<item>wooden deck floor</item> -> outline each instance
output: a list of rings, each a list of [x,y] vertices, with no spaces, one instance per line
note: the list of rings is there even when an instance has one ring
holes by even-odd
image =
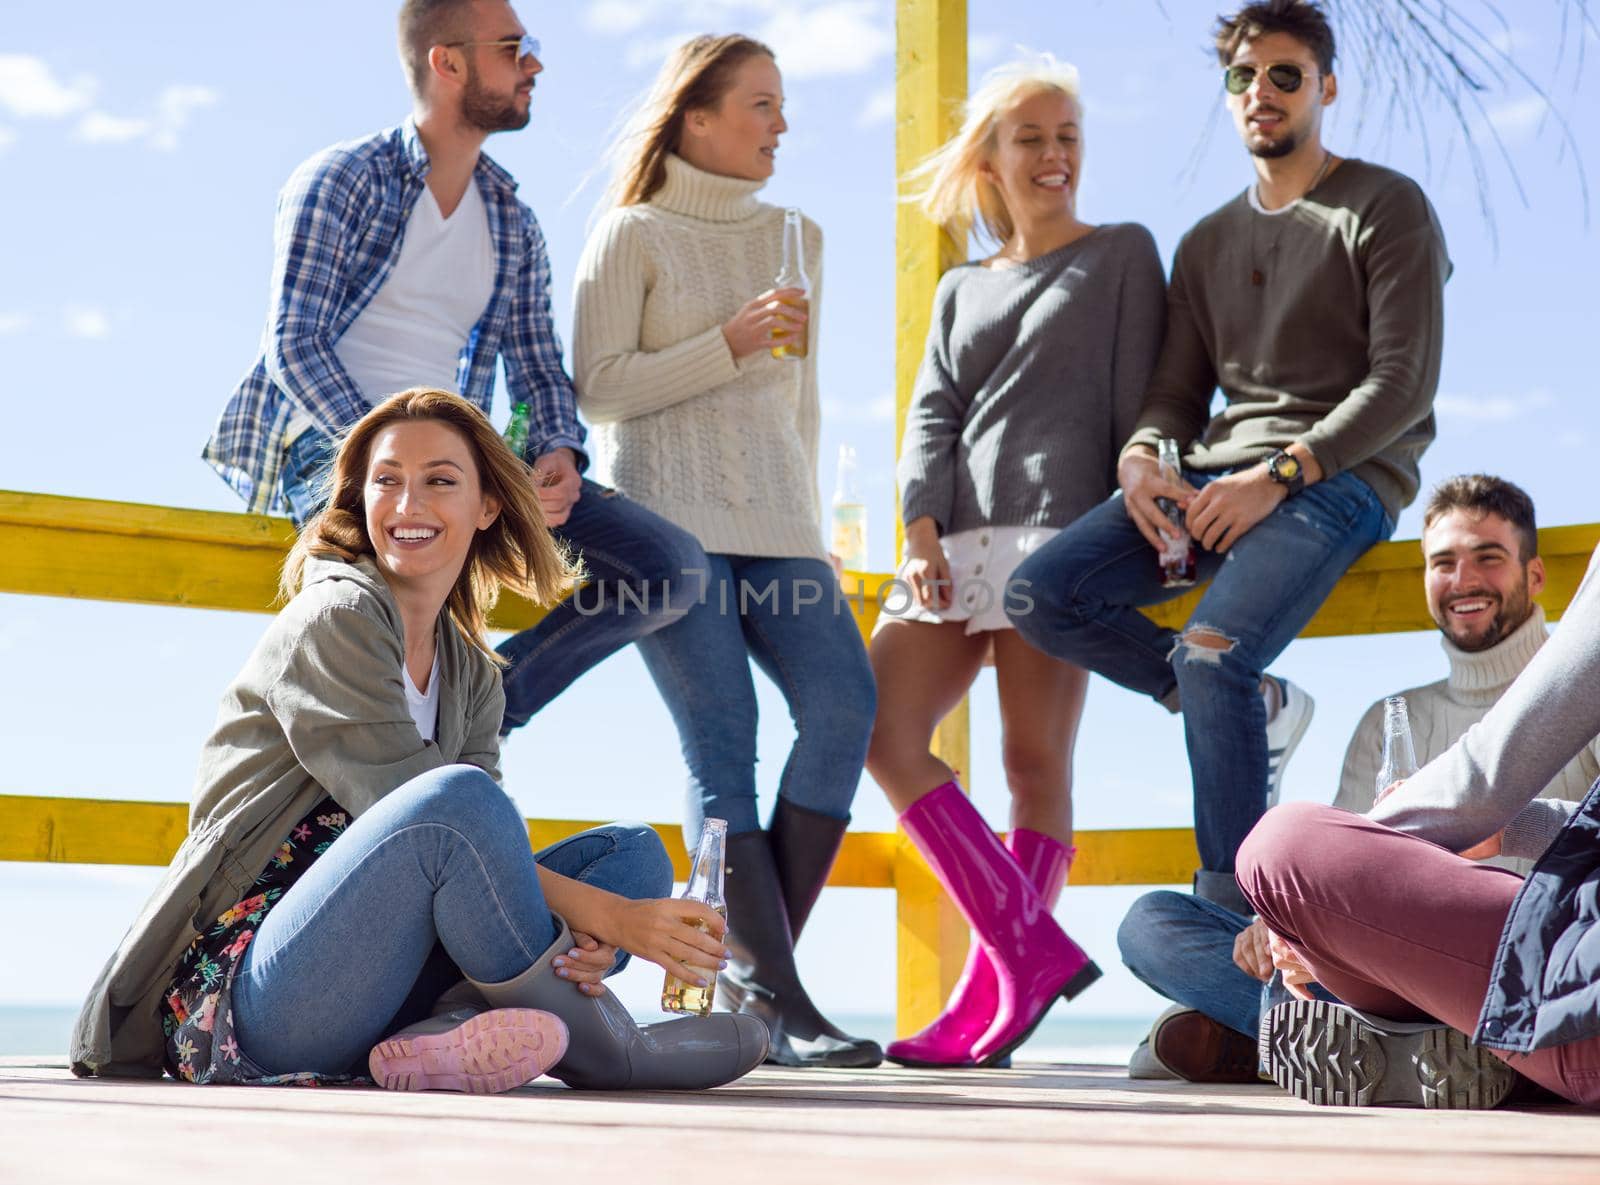
[[[74,1080],[59,1062],[0,1058],[0,1181],[7,1185],[248,1180],[500,1183],[620,1181],[698,1185],[879,1181],[1006,1183],[1153,1182],[1162,1185],[1291,1181],[1488,1183],[1508,1185],[1600,1182],[1600,1116],[1561,1106],[1486,1113],[1312,1108],[1268,1087],[1225,1088],[1129,1082],[1120,1067],[1025,1065],[1011,1071],[759,1071],[733,1086],[701,1094],[583,1095],[547,1080],[494,1098],[333,1089],[194,1088],[171,1083]],[[209,1134],[213,1150],[201,1159],[175,1150]]]

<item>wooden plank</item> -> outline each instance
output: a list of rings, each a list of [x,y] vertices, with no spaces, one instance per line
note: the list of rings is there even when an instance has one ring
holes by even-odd
[[[0,795],[0,862],[145,865],[167,865],[187,833],[188,804],[23,795]],[[893,834],[848,832],[828,883],[859,888],[891,888],[891,867],[897,840]],[[527,819],[530,841],[536,850],[602,823],[595,821]],[[680,882],[688,876],[689,861],[678,824],[651,824],[665,844]]]
[[[965,0],[898,0],[896,7],[896,121],[895,166],[898,179],[945,143],[960,127],[960,109],[967,96],[967,8]],[[896,207],[895,369],[896,383],[895,446],[898,455],[913,384],[923,356],[935,292],[942,272],[966,259],[966,242],[958,243],[926,218],[917,205],[901,200]],[[890,520],[895,523],[896,557],[903,553],[903,531],[897,502],[890,510]],[[901,180],[897,189],[903,198],[908,189]]]
[[[0,572],[0,592],[257,612],[273,611],[279,567],[294,534],[287,519],[0,491],[0,552],[8,557]],[[1301,636],[1322,637],[1434,629],[1422,599],[1422,561],[1417,540],[1381,543],[1353,565]],[[1538,533],[1549,580],[1541,601],[1552,621],[1564,612],[1600,539],[1600,523],[1546,527]],[[884,601],[900,603],[889,574],[846,573],[843,593],[865,636],[869,634]],[[507,595],[490,619],[496,629],[519,630],[534,624],[540,613],[524,600]],[[1153,620],[1177,628],[1185,622],[1204,589],[1147,612]]]
[[[961,106],[967,95],[967,10],[965,0],[898,0],[896,7],[896,176],[901,178],[958,131]],[[934,1019],[955,982],[966,955],[967,933],[964,923],[919,858],[911,859],[905,842],[896,861],[898,960],[897,1030],[904,1035]],[[901,200],[896,207],[895,373],[896,377],[895,446],[898,455],[915,377],[922,361],[935,292],[942,272],[965,259],[966,247],[928,220],[915,205]],[[970,772],[966,700],[940,726],[932,750],[953,767]],[[904,534],[897,501],[889,516],[895,526],[895,556],[903,555]],[[875,609],[884,577],[868,578]]]
[[[507,1094],[484,1096],[346,1088],[322,1090],[196,1088],[175,1082],[72,1078],[62,1059],[0,1059],[6,1138],[0,1142],[0,1180],[21,1185],[170,1185],[178,1158],[175,1129],[226,1132],[229,1164],[285,1165],[293,1150],[315,1150],[318,1180],[380,1180],[390,1185],[519,1180],[550,1166],[606,1164],[594,1180],[673,1181],[707,1178],[710,1154],[720,1177],[779,1185],[858,1181],[962,1185],[1000,1180],[1009,1185],[1235,1185],[1241,1182],[1448,1182],[1452,1185],[1575,1185],[1600,1180],[1600,1117],[1571,1106],[1485,1112],[1312,1107],[1269,1085],[1217,1086],[1128,1080],[1123,1066],[1059,1065],[1029,1058],[1047,1037],[1019,1049],[1012,1071],[881,1068],[864,1071],[763,1067],[727,1087],[699,1092],[573,1092],[546,1078]]]
[[[166,865],[187,832],[187,804],[27,795],[0,795],[0,862],[148,865]],[[1191,830],[1178,828],[1077,833],[1079,854],[1070,879],[1074,885],[1187,883],[1198,862]],[[848,831],[828,884],[858,888],[899,888],[903,859],[914,850],[900,834]],[[530,841],[536,850],[601,823],[597,821],[528,819]],[[666,846],[680,880],[688,874],[688,859],[677,824],[652,824]]]

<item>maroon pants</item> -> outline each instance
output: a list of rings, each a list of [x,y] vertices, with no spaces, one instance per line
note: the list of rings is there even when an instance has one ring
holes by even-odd
[[[1399,1020],[1435,1019],[1470,1035],[1476,1027],[1499,938],[1521,880],[1511,872],[1466,860],[1441,847],[1331,807],[1294,802],[1270,810],[1240,847],[1236,862],[1238,883],[1269,928],[1294,947],[1319,983],[1354,1008]],[[1522,1074],[1577,1104],[1600,1107],[1600,1037],[1522,1055],[1493,1051]]]

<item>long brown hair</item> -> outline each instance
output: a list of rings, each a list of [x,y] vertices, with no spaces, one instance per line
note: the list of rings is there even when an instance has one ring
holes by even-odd
[[[716,109],[733,84],[733,76],[743,62],[755,56],[777,57],[767,45],[741,34],[699,35],[678,47],[664,65],[647,97],[625,128],[610,154],[614,176],[600,203],[601,209],[645,203],[665,184],[667,155],[677,152],[682,139],[684,116],[690,111]]]
[[[286,602],[301,590],[306,560],[313,556],[351,561],[375,553],[366,525],[364,490],[372,443],[381,431],[396,422],[437,421],[457,430],[473,454],[483,492],[499,501],[500,513],[489,527],[475,533],[464,564],[446,603],[446,610],[471,644],[499,666],[504,662],[488,644],[486,617],[505,587],[539,605],[551,605],[565,597],[583,573],[548,530],[529,466],[512,453],[477,406],[448,391],[415,387],[387,398],[358,421],[341,440],[332,468],[327,507],[308,522],[286,558],[280,580],[280,595]]]

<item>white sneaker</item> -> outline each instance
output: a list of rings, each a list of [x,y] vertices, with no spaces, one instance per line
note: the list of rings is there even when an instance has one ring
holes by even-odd
[[[1271,808],[1279,803],[1285,767],[1311,722],[1315,707],[1314,700],[1304,691],[1286,679],[1268,674],[1265,678],[1277,686],[1279,702],[1278,713],[1269,717],[1266,732],[1268,768],[1267,789],[1267,807]]]

